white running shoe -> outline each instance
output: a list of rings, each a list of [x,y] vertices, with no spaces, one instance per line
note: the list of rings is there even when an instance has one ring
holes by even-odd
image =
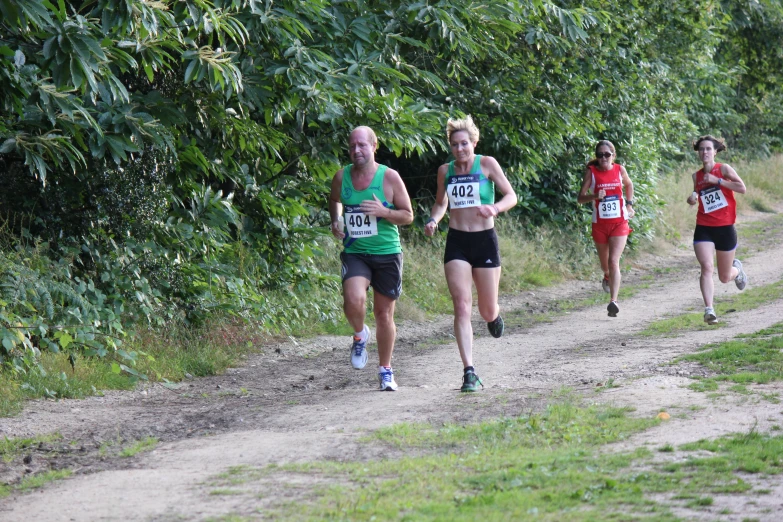
[[[718,323],[717,317],[713,307],[705,307],[704,318],[705,323],[713,325]]]
[[[387,369],[382,367],[379,370],[378,376],[380,385],[380,391],[397,391],[398,386],[394,379],[394,373],[391,368]]]
[[[735,258],[732,265],[738,269],[738,274],[735,278],[735,282],[736,286],[739,290],[743,290],[746,286],[748,281],[747,275],[743,269],[741,261]]]
[[[356,369],[363,369],[368,361],[368,353],[366,347],[367,344],[370,340],[371,333],[367,325],[364,325],[364,331],[365,335],[363,341],[360,337],[353,336],[353,340],[351,348],[351,364]]]

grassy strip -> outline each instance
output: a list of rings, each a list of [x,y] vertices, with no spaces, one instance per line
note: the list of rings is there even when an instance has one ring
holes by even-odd
[[[581,408],[567,402],[549,406],[544,413],[465,426],[449,425],[439,428],[427,425],[398,425],[378,432],[377,437],[381,442],[400,448],[417,448],[428,456],[355,463],[321,463],[283,467],[286,474],[305,473],[308,477],[321,476],[327,484],[347,484],[343,486],[329,486],[316,492],[317,499],[283,508],[282,518],[311,520],[330,519],[353,520],[389,519],[428,520],[522,519],[533,514],[562,514],[592,506],[603,508],[605,498],[618,494],[625,487],[610,476],[609,471],[630,465],[631,456],[594,456],[590,451],[599,445],[618,440],[658,423],[657,419],[635,419],[627,417],[628,409],[600,406]],[[274,472],[268,479],[280,483]],[[647,504],[638,494],[636,502]],[[595,519],[595,511],[584,520]]]
[[[656,336],[669,335],[684,331],[703,330],[724,326],[726,315],[731,312],[748,311],[778,300],[783,299],[783,280],[774,283],[758,287],[752,287],[741,293],[730,296],[715,304],[715,309],[720,321],[717,325],[708,325],[703,322],[703,312],[688,313],[652,322],[649,326],[638,335],[645,336]]]
[[[783,212],[760,222],[743,223],[737,226],[740,251],[761,251],[770,246],[768,245],[778,243],[783,229]]]
[[[7,463],[12,461],[21,454],[28,448],[42,443],[47,444],[62,439],[62,436],[58,433],[54,433],[30,438],[15,438],[11,439],[4,437],[0,442],[0,456],[3,462]]]
[[[28,492],[34,489],[40,488],[47,484],[56,480],[60,480],[68,477],[73,473],[69,470],[54,470],[26,477],[20,482],[14,485],[4,485],[0,484],[0,498],[6,497],[15,492]]]
[[[179,381],[189,376],[200,377],[220,374],[229,367],[239,365],[248,354],[256,351],[267,339],[254,326],[223,320],[198,328],[190,329],[182,327],[166,331],[141,330],[123,348],[137,354],[136,369],[145,374],[152,380]],[[99,393],[104,390],[132,390],[138,382],[126,374],[115,373],[111,361],[93,358],[77,358],[75,365],[71,366],[67,354],[43,352],[40,359],[43,372],[32,371],[16,377],[6,374],[0,374],[0,416],[9,416],[18,412],[26,399],[41,398],[82,398]]]
[[[727,382],[739,385],[733,390],[743,392],[747,384],[761,384],[783,380],[783,323],[779,323],[770,328],[763,330],[746,340],[734,340],[714,345],[708,345],[700,352],[679,357],[676,361],[693,361],[698,362],[717,375],[698,379],[690,388],[699,391],[716,391],[720,383]]]
[[[783,322],[774,325],[768,328],[763,329],[757,332],[749,334],[740,334],[735,337],[740,338],[760,338],[783,334]]]
[[[646,494],[662,494],[683,507],[698,511],[708,508],[716,502],[713,496],[747,493],[753,490],[753,486],[747,479],[748,474],[759,476],[780,475],[783,471],[783,437],[752,432],[745,434],[732,434],[713,440],[704,440],[679,446],[676,450],[670,446],[663,447],[659,451],[673,454],[669,463],[647,465],[648,469],[635,475],[636,480],[643,483],[643,488]],[[760,488],[752,492],[758,495],[766,494],[770,491]],[[720,514],[731,514],[731,510],[723,509]]]
[[[417,455],[363,462],[323,462],[255,470],[243,466],[219,477],[214,486],[243,484],[242,491],[250,497],[270,486],[289,488],[288,503],[264,510],[267,515],[293,520],[523,520],[532,519],[573,521],[650,519],[664,521],[681,519],[669,510],[675,506],[703,512],[715,504],[712,495],[746,492],[753,488],[742,476],[747,473],[766,475],[783,473],[783,438],[750,433],[695,443],[675,448],[667,444],[658,456],[646,449],[624,454],[600,452],[601,447],[658,424],[659,420],[629,418],[629,409],[604,406],[579,406],[568,400],[549,406],[543,413],[470,425],[401,424],[377,431],[373,438],[396,452]],[[652,494],[666,500],[651,501]],[[305,478],[310,486],[302,487]]]
[[[119,457],[131,457],[143,452],[151,451],[156,447],[159,441],[156,437],[147,437],[146,438],[138,441],[122,449],[119,453]]]

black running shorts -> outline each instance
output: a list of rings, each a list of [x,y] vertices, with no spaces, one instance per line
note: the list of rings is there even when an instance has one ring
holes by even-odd
[[[500,256],[497,236],[494,228],[475,232],[467,232],[449,228],[444,257],[444,264],[454,260],[460,260],[468,262],[474,268],[495,268],[501,266]]]
[[[731,251],[736,249],[738,242],[736,230],[734,225],[720,226],[706,226],[697,224],[694,232],[694,236],[693,240],[694,244],[701,242],[713,242],[717,251]]]
[[[342,252],[341,256],[342,266],[342,282],[352,277],[361,276],[368,280],[374,291],[395,300],[400,297],[402,286],[402,279],[403,261],[402,254],[389,254],[381,255],[348,253]]]

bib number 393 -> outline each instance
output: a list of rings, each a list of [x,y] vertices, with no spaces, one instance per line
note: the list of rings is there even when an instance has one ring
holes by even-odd
[[[599,216],[602,219],[609,219],[621,217],[621,204],[620,197],[616,195],[607,196],[601,201],[600,201],[598,206]]]
[[[467,175],[453,176],[449,178],[446,190],[449,200],[451,209],[460,208],[475,207],[480,205],[479,182],[479,175],[472,175]]]
[[[721,190],[717,185],[701,190],[700,195],[705,213],[710,213],[728,206],[728,203]]]
[[[361,211],[358,205],[354,206],[346,206],[345,211],[345,223],[349,236],[353,238],[358,238],[374,236],[378,234],[377,220],[376,216],[366,214]]]

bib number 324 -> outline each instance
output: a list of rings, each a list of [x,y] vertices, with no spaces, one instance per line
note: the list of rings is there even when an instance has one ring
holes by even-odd
[[[728,206],[728,203],[721,190],[718,186],[714,186],[700,191],[700,196],[705,213],[710,213]]]

